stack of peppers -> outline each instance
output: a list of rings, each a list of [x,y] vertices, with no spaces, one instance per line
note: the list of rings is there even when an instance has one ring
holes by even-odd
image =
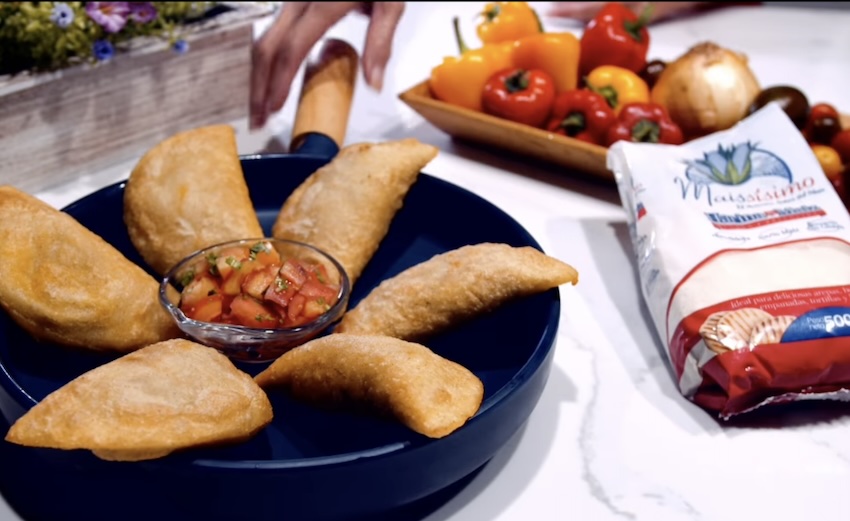
[[[580,40],[571,33],[545,32],[535,11],[525,2],[494,2],[484,6],[476,33],[484,45],[477,49],[470,49],[463,41],[456,17],[453,24],[461,55],[447,58],[432,70],[429,86],[434,97],[443,101],[598,145],[607,146],[619,140],[678,144],[683,142],[682,132],[661,106],[650,102],[650,86],[641,75],[647,67],[648,33],[646,29],[649,13],[638,16],[620,3],[608,3],[587,26]]]

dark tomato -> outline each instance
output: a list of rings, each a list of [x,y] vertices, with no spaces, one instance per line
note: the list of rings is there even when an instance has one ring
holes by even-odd
[[[841,158],[843,163],[850,163],[850,129],[844,129],[835,135],[830,142],[830,146],[837,151]]]
[[[807,97],[798,89],[794,87],[785,85],[781,85],[768,88],[761,91],[753,101],[748,110],[748,114],[755,112],[773,101],[777,102],[789,117],[798,129],[803,129],[807,122],[809,116],[810,106]]]
[[[807,128],[808,132],[807,138],[813,143],[829,145],[834,137],[841,131],[840,121],[836,118],[831,116],[827,116],[816,119],[813,119]]]
[[[654,86],[661,74],[668,64],[662,60],[656,59],[647,63],[640,72],[639,75],[647,84],[650,89]]]

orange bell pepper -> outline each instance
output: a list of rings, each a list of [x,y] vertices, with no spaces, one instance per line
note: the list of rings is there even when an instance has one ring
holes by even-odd
[[[487,4],[481,14],[484,19],[477,27],[477,33],[481,41],[485,44],[513,41],[529,35],[543,32],[540,20],[533,8],[527,2],[494,2]]]
[[[548,73],[554,80],[557,93],[577,88],[580,51],[580,43],[578,38],[571,33],[543,33],[535,34],[515,40],[512,58],[515,66],[527,69],[540,69]]]
[[[650,93],[647,83],[635,73],[628,69],[610,65],[603,65],[594,69],[587,75],[585,82],[588,89],[598,93],[605,97],[615,114],[619,114],[623,106],[632,103],[645,103],[650,101]]]
[[[429,87],[433,96],[442,101],[477,111],[482,111],[482,98],[484,86],[492,75],[501,70],[512,66],[513,42],[486,45],[477,49],[469,49],[461,37],[458,20],[456,16],[453,21],[455,33],[460,51],[460,56],[444,58],[443,62],[432,69],[429,80]]]

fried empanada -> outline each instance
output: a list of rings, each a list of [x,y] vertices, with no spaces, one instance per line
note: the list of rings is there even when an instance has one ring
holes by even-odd
[[[483,384],[478,377],[462,366],[438,355],[423,345],[383,336],[334,334],[315,339],[284,354],[254,378],[262,388],[282,387],[296,399],[326,407],[365,406],[382,413],[388,413],[416,432],[432,438],[444,437],[460,427],[477,412],[483,399]]]
[[[404,197],[416,180],[421,169],[437,155],[438,149],[412,138],[387,142],[356,144],[343,148],[332,161],[309,176],[285,201],[272,229],[273,237],[305,242],[325,251],[339,261],[346,271],[352,286],[356,281],[384,238],[395,215],[402,206]]]
[[[38,199],[11,186],[2,186],[0,193],[0,304],[17,324],[38,339],[65,345],[101,351],[128,352],[158,341],[179,336],[180,332],[172,319],[159,303],[159,283],[110,244],[71,217]]]
[[[577,284],[578,274],[573,267],[532,247],[518,247],[497,243],[482,243],[462,247],[433,257],[383,281],[345,315],[335,329],[335,333],[368,334],[386,335],[406,340],[420,340],[467,319],[493,309],[511,299],[544,291],[568,283]]]
[[[228,125],[213,125],[179,133],[158,144],[143,156],[130,174],[124,193],[124,218],[131,241],[142,257],[157,273],[162,274],[192,252],[216,244],[236,239],[259,238],[264,235],[249,194],[237,150],[234,129]]]
[[[236,368],[227,357],[215,350],[187,340],[174,339],[151,345],[87,372],[46,397],[16,421],[6,435],[6,440],[19,445],[67,450],[86,449],[103,459],[117,461],[135,461],[158,458],[182,449],[236,442],[250,438],[271,421],[273,416],[271,405],[265,393],[250,376]]]

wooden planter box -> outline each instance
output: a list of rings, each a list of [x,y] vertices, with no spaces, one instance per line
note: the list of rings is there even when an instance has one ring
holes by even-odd
[[[178,54],[159,41],[140,42],[130,52],[117,54],[108,62],[94,66],[78,66],[53,73],[0,78],[0,184],[9,184],[29,192],[35,192],[138,156],[158,142],[177,132],[203,125],[230,122],[248,115],[250,58],[254,21],[272,12],[270,7],[247,3],[243,7],[197,24],[185,38],[190,44],[188,53]]]

